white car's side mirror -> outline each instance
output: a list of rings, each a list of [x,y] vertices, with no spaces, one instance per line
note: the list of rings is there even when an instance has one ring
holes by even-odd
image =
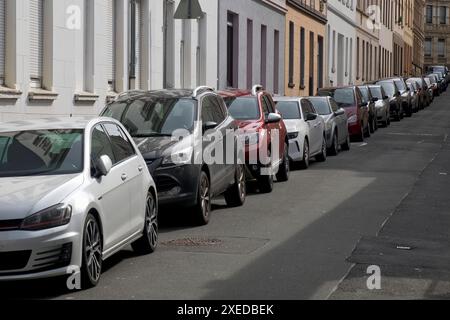
[[[95,168],[96,166],[97,176],[99,177],[108,175],[112,168],[112,161],[108,155],[103,155],[96,161]]]

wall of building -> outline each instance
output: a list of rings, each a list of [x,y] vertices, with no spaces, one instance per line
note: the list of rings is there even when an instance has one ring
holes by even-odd
[[[427,9],[425,9],[425,48],[430,45],[431,51],[426,51],[424,64],[427,66],[439,64],[450,66],[450,41],[448,38],[450,31],[450,0],[427,0],[425,6],[432,9],[431,21],[428,21],[427,17]],[[441,22],[441,16],[440,8],[445,8],[445,13]],[[442,44],[443,48],[442,53],[439,48]]]
[[[173,3],[168,0],[140,0],[138,27],[140,36],[134,39],[137,48],[138,64],[135,78],[130,70],[130,2],[126,0],[4,0],[6,13],[6,38],[5,43],[6,51],[4,79],[0,81],[0,121],[59,115],[96,115],[117,93],[131,89],[160,89],[164,87],[191,88],[201,84],[216,87],[218,78],[217,59],[217,23],[218,1],[199,0],[205,14],[202,19],[185,21],[171,19],[169,23],[173,24],[173,36],[168,39],[170,46],[166,49],[170,54],[165,55],[164,26],[165,3]],[[38,42],[43,49],[42,77],[38,82],[30,80],[31,69],[30,60]],[[33,21],[30,21],[30,8],[41,1],[43,10],[42,23],[42,32],[38,38],[29,36]],[[177,0],[172,5],[175,10],[181,0]],[[113,9],[114,19],[107,18]],[[115,65],[114,72],[110,70],[113,60]],[[167,77],[172,80],[169,84],[164,82]],[[108,39],[113,39],[113,45],[109,45]],[[163,65],[170,65],[168,71]],[[114,79],[109,79],[112,72]]]
[[[254,84],[263,84],[269,91],[279,94],[284,94],[285,42],[285,22],[286,6],[285,1],[271,1],[253,0],[249,1],[219,0],[219,7],[219,81],[218,87],[222,89],[229,87],[249,88]],[[231,40],[234,44],[233,52],[228,53],[229,48],[227,35],[230,24],[234,26],[234,35]],[[232,55],[232,70],[227,70],[227,56]],[[262,42],[262,26],[266,26],[266,46]],[[275,43],[275,32],[278,32],[278,51]],[[262,71],[265,58],[266,68]],[[266,53],[261,49],[266,48]]]
[[[309,4],[302,6],[298,4],[302,1],[291,1],[287,0],[288,10],[286,17],[286,53],[285,68],[286,72],[285,81],[286,88],[285,93],[289,96],[300,96],[315,95],[319,87],[323,87],[325,79],[324,74],[327,70],[325,65],[326,59],[326,6],[322,5],[320,0],[312,1],[313,7],[309,7]],[[320,56],[320,41],[322,41],[322,56]],[[304,43],[301,43],[302,33],[303,28]],[[311,35],[313,35],[313,45],[311,48]],[[291,36],[291,27],[293,27],[293,33]],[[320,73],[320,64],[323,64]]]
[[[327,0],[328,10],[328,23],[327,27],[328,47],[328,68],[326,85],[330,86],[339,86],[351,84],[355,82],[355,64],[354,64],[356,53],[356,1],[351,1]]]

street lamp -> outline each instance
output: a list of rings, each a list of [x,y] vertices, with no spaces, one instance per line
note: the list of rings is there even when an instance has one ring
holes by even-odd
[[[174,18],[175,19],[200,19],[202,18],[204,14],[198,1],[199,0],[181,0],[181,1],[175,13]]]

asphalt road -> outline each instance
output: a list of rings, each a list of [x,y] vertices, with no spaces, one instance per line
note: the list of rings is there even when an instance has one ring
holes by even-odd
[[[450,130],[449,93],[438,98],[431,107],[386,129],[381,129],[365,143],[353,143],[351,152],[344,152],[324,163],[313,163],[309,171],[293,171],[289,182],[276,185],[274,192],[270,195],[250,194],[244,207],[230,209],[225,207],[223,200],[217,199],[211,223],[204,227],[193,227],[183,216],[183,212],[164,212],[166,217],[161,232],[161,245],[155,254],[148,256],[137,256],[130,250],[125,250],[105,263],[105,268],[100,285],[92,290],[68,293],[61,285],[61,280],[45,280],[0,284],[0,297],[19,298],[92,299],[329,299],[445,297],[450,282],[439,282],[450,277],[446,269],[450,258],[447,248],[450,219],[448,192],[450,184],[450,146],[447,140]],[[366,266],[379,263],[386,272],[382,291],[369,291],[366,286]],[[420,250],[395,250],[401,244]]]

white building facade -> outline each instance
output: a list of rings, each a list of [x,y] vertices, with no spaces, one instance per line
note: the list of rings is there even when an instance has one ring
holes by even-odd
[[[204,84],[216,87],[218,82],[218,1],[199,0],[204,14],[199,20],[175,20],[173,16],[180,1],[164,0],[0,0],[0,121],[62,115],[95,115],[118,93],[132,89],[190,88]]]
[[[356,0],[327,0],[328,12],[327,16],[328,22],[327,29],[328,61],[328,71],[326,75],[327,80],[325,86],[341,86],[355,83],[355,78],[356,34]]]

